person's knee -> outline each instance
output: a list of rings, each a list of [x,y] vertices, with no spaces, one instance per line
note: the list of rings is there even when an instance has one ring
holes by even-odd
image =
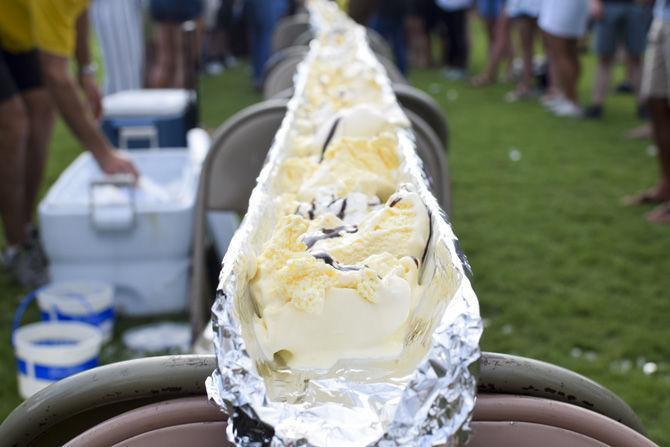
[[[4,144],[19,145],[27,139],[29,130],[29,122],[26,110],[19,96],[15,96],[0,104],[0,134]]]

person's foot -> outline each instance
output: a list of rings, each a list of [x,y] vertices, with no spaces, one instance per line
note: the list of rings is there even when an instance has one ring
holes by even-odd
[[[616,86],[615,91],[620,94],[632,94],[634,91],[633,87],[631,83],[627,81],[623,81]]]
[[[670,201],[670,191],[666,191],[661,188],[657,187],[642,192],[624,197],[622,200],[623,206],[657,205],[669,201]]]
[[[601,119],[603,115],[603,109],[602,105],[592,104],[584,109],[584,117],[588,119]]]
[[[211,76],[214,76],[222,74],[225,70],[225,65],[218,61],[208,62],[205,68],[206,73]]]
[[[552,108],[552,112],[559,117],[566,117],[579,118],[583,116],[583,111],[581,107],[571,101],[566,99]]]
[[[646,104],[639,104],[637,105],[636,114],[637,118],[643,121],[647,121],[650,119],[649,110]]]
[[[647,221],[654,224],[670,224],[670,201],[662,204],[647,214],[646,217]]]
[[[550,110],[566,100],[563,96],[556,94],[548,94],[544,95],[540,98],[540,102],[542,106]]]
[[[631,140],[646,139],[650,139],[652,131],[651,129],[651,125],[647,123],[647,124],[628,130],[625,135],[625,138]]]
[[[485,86],[492,85],[495,81],[492,77],[486,74],[481,74],[476,76],[470,80],[470,84],[474,87],[481,87]]]
[[[451,81],[461,81],[467,79],[467,70],[462,68],[445,68],[442,73],[444,78]]]
[[[2,264],[14,280],[22,286],[29,289],[33,289],[45,285],[49,280],[46,266],[37,252],[26,247],[19,249],[6,249],[2,254]]]
[[[507,92],[504,98],[507,103],[512,103],[532,99],[535,95],[529,88],[525,87],[519,87],[513,91]]]

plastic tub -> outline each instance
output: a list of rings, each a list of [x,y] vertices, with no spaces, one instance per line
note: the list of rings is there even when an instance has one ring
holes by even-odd
[[[100,282],[88,281],[72,281],[51,284],[37,291],[37,300],[40,310],[42,321],[77,321],[97,327],[102,333],[106,342],[111,338],[114,322],[114,289],[112,285]]]
[[[139,258],[132,261],[105,260],[80,262],[66,262],[58,261],[50,263],[49,270],[51,279],[56,282],[86,280],[103,281],[114,285],[115,291],[114,299],[115,309],[119,314],[138,316],[180,312],[186,308],[190,281],[190,271],[191,261],[190,257],[149,260]]]
[[[97,366],[100,349],[103,339],[102,333],[95,327],[85,323],[70,321],[68,322],[43,322],[30,324],[17,329],[13,334],[13,338],[17,367],[19,394],[26,399],[36,392],[57,381],[70,376]]]

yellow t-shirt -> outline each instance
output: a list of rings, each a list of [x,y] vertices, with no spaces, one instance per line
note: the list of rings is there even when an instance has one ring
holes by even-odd
[[[61,56],[70,57],[73,53],[75,48],[76,32],[76,22],[81,13],[87,8],[90,0],[3,0],[0,4],[0,47],[7,51],[16,53],[39,49],[46,52]]]

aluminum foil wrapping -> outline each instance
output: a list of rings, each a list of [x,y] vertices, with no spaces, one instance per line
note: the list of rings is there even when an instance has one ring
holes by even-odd
[[[446,443],[456,445],[467,436],[476,394],[475,378],[470,368],[479,357],[479,341],[482,331],[478,302],[467,276],[469,268],[446,216],[431,193],[406,119],[395,99],[386,73],[364,42],[364,31],[337,12],[328,1],[314,0],[311,4],[312,19],[319,36],[312,44],[309,54],[298,69],[295,81],[295,94],[289,103],[288,112],[276,136],[249,202],[248,212],[234,237],[224,258],[216,302],[213,307],[213,329],[218,368],[207,381],[208,395],[222,410],[231,415],[228,431],[229,440],[243,446],[428,446]],[[402,125],[397,130],[402,165],[400,175],[401,181],[412,183],[429,210],[432,225],[428,253],[421,277],[425,292],[413,314],[401,359],[392,363],[340,362],[328,372],[292,371],[251,355],[256,342],[250,330],[250,262],[271,234],[276,218],[273,202],[273,179],[287,154],[292,129],[299,124],[309,69],[314,64],[338,63],[338,51],[346,52],[356,47],[357,66],[350,67],[350,76],[358,76],[356,70],[372,70],[381,88],[386,117]],[[309,113],[333,114],[327,107]]]

